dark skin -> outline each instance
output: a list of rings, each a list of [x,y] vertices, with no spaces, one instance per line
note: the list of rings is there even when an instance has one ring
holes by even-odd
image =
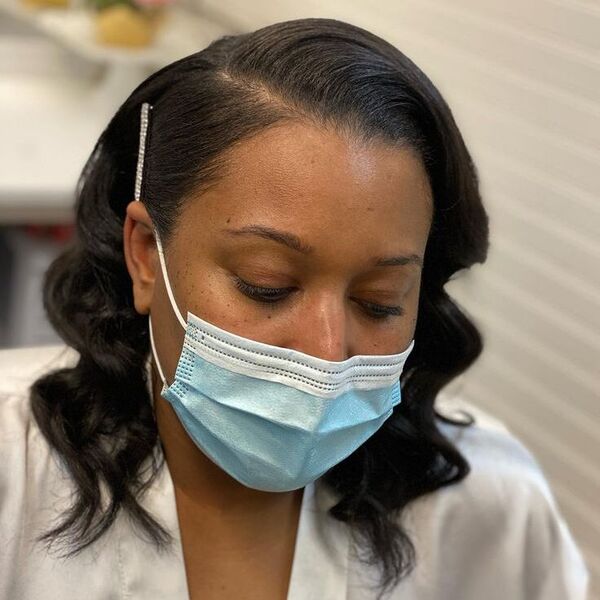
[[[376,142],[368,147],[332,132],[299,122],[274,127],[236,146],[229,154],[228,168],[216,186],[185,204],[168,245],[164,247],[168,274],[179,309],[185,318],[188,310],[223,329],[265,343],[290,348],[331,361],[341,361],[357,354],[394,354],[403,351],[414,337],[422,271],[417,258],[406,264],[374,266],[375,258],[412,255],[423,259],[432,216],[431,191],[422,163],[411,151]],[[287,596],[303,490],[274,493],[247,488],[207,458],[187,435],[169,403],[160,396],[162,384],[153,365],[153,391],[157,424],[174,486],[188,586],[191,599],[283,599]],[[137,312],[151,314],[157,351],[168,384],[172,382],[185,335],[170,305],[160,269],[150,218],[142,201],[129,203],[124,228],[124,247]],[[290,232],[313,248],[307,255],[260,235],[227,233],[252,224]],[[244,294],[236,284],[237,278],[260,288],[286,288],[275,303],[263,303]],[[401,307],[402,315],[389,314],[377,319],[381,307]]]

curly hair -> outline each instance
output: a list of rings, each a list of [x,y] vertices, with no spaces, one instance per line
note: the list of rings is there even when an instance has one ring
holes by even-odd
[[[162,68],[142,82],[122,104],[101,135],[81,174],[76,191],[76,223],[73,241],[48,269],[44,285],[44,304],[51,323],[65,342],[79,352],[77,365],[44,374],[31,387],[32,412],[44,436],[68,469],[76,490],[73,503],[58,525],[39,538],[49,545],[61,541],[71,556],[98,540],[123,509],[147,539],[161,549],[172,541],[170,534],[140,503],[141,496],[164,465],[145,369],[149,354],[148,319],[134,309],[132,286],[123,255],[123,228],[126,207],[133,197],[138,146],[140,105],[147,101],[153,106],[145,160],[144,202],[163,242],[168,240],[182,205],[217,181],[225,163],[228,148],[273,125],[294,120],[332,127],[366,141],[375,140],[414,150],[424,164],[433,195],[434,212],[424,260],[414,347],[401,378],[403,400],[382,427],[365,443],[321,478],[340,500],[328,512],[364,541],[366,562],[380,566],[382,592],[396,585],[417,564],[414,545],[396,518],[411,500],[467,477],[470,464],[438,428],[438,420],[464,427],[473,422],[454,421],[438,413],[433,403],[440,390],[469,367],[483,351],[482,334],[443,288],[453,274],[487,258],[489,221],[480,197],[478,174],[448,106],[430,79],[399,49],[366,30],[335,19],[309,18],[273,24],[249,33],[221,37],[202,50]]]

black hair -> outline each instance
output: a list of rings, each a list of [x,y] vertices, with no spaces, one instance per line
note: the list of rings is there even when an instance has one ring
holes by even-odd
[[[365,141],[375,140],[414,150],[425,165],[435,208],[424,261],[414,347],[401,378],[403,400],[382,427],[362,446],[321,478],[340,499],[329,511],[332,517],[348,524],[364,548],[362,559],[381,568],[381,593],[395,586],[416,564],[415,548],[397,516],[412,500],[467,477],[470,465],[438,427],[439,421],[465,426],[438,413],[433,403],[441,389],[475,362],[483,347],[481,333],[443,288],[453,274],[487,258],[489,221],[480,197],[478,174],[448,106],[430,79],[399,49],[362,28],[335,19],[307,18],[273,24],[253,32],[221,37],[202,50],[164,67],[143,81],[122,104],[100,137],[82,172],[77,189],[74,242],[47,270],[43,300],[52,325],[68,345],[79,351],[78,364],[43,375],[31,389],[32,413],[49,443],[67,467],[77,490],[73,503],[59,524],[39,539],[48,543],[67,542],[69,556],[91,545],[108,529],[123,509],[140,531],[160,548],[169,545],[171,535],[138,501],[164,464],[144,368],[149,354],[148,317],[136,312],[122,246],[125,210],[134,195],[141,103],[152,104],[142,198],[163,242],[167,244],[182,205],[217,181],[224,168],[228,149],[271,126],[293,120],[330,127]]]

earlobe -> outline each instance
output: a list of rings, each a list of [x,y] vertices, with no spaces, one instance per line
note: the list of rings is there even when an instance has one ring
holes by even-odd
[[[152,227],[152,222],[143,203],[134,201],[130,203],[127,207],[123,230],[123,247],[126,265],[132,282],[135,310],[141,314],[148,314],[151,306],[158,262],[155,239]]]

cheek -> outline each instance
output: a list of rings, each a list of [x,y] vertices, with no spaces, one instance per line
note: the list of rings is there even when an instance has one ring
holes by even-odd
[[[188,286],[187,295],[191,312],[203,319],[221,328],[246,337],[250,333],[248,326],[253,320],[253,314],[247,302],[243,301],[242,297],[229,276],[219,270],[196,268],[192,283]]]
[[[405,350],[413,339],[416,327],[417,315],[417,309],[407,308],[404,315],[394,318],[385,324],[369,326],[370,325],[363,325],[359,342],[361,348],[358,353],[365,354],[394,354],[399,353]]]

